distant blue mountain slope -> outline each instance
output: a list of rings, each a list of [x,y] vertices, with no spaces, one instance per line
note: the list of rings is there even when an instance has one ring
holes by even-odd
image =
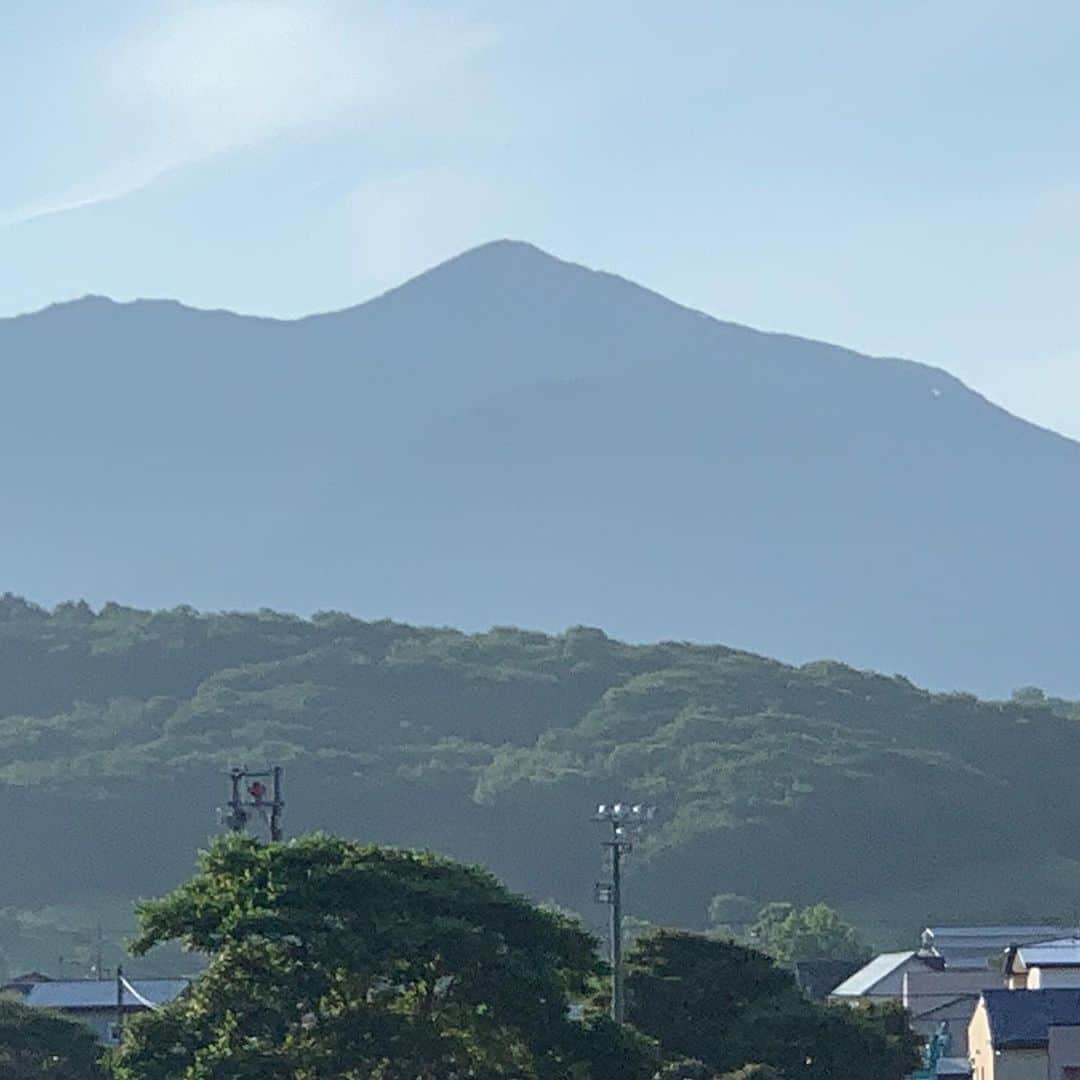
[[[3,422],[0,426],[0,587],[46,600],[74,595],[152,605],[189,603],[208,608],[332,608],[474,628],[504,622],[548,628],[591,622],[624,637],[721,640],[795,661],[827,656],[945,686],[1000,694],[1023,682],[1080,694],[1072,624],[1080,599],[1076,555],[1080,446],[1001,411],[942,370],[716,321],[614,276],[559,261],[526,244],[502,241],[468,252],[358,308],[286,322],[191,310],[170,301],[113,302],[93,297],[0,322]]]

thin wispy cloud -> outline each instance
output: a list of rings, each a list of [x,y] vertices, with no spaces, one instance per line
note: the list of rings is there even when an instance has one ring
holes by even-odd
[[[103,60],[102,108],[110,123],[123,125],[125,156],[63,190],[0,215],[0,225],[11,225],[106,202],[134,193],[173,170],[291,135],[318,135],[381,115],[423,94],[489,44],[493,35],[487,27],[429,13],[387,14],[371,5],[317,0],[224,0],[174,6],[143,24]]]

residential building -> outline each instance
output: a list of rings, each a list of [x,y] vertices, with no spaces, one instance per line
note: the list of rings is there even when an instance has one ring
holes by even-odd
[[[1028,990],[995,989],[983,991],[970,1022],[968,1035],[969,1057],[973,1070],[973,1080],[1080,1080],[1080,989],[1057,988]]]
[[[982,990],[1002,986],[1001,977],[986,969],[980,970],[943,968],[922,970],[912,968],[904,972],[900,1002],[909,1012],[913,1029],[924,1037],[928,1037],[943,1025],[950,1036],[949,1056],[966,1059],[968,1025]]]
[[[992,964],[996,970],[1004,953],[1011,947],[1047,940],[1061,935],[1061,927],[1042,925],[1000,925],[983,927],[959,926],[929,927],[922,934],[923,947],[931,949],[944,959],[947,968],[985,969]]]
[[[881,954],[834,989],[830,995],[833,1000],[855,1002],[892,1000],[909,1010],[913,1029],[929,1040],[944,1024],[951,1040],[950,1056],[958,1058],[968,1052],[967,1040],[970,1021],[982,990],[1002,988],[1006,985],[1001,966],[1007,950],[1030,949],[1030,944],[1060,933],[1060,929],[1041,925],[925,928],[919,950]],[[1080,940],[1076,951],[1080,957]]]
[[[914,951],[904,951],[881,954],[870,961],[835,988],[829,996],[833,999],[855,1003],[887,1000],[902,1001],[905,974],[912,971],[942,970],[944,965],[939,957]]]
[[[943,1057],[936,1063],[935,1080],[971,1080],[972,1076],[971,1065],[966,1057]]]
[[[1011,989],[1080,988],[1080,938],[1068,937],[1015,946],[1009,949],[1005,957],[1004,973],[1007,985]]]
[[[117,1020],[167,1003],[185,991],[190,983],[185,979],[137,979],[125,980],[122,997],[118,1002],[118,984],[116,980],[54,980],[38,976],[32,979],[25,977],[11,981],[0,988],[0,992],[20,999],[28,1006],[52,1009],[88,1026],[102,1044],[115,1042]]]

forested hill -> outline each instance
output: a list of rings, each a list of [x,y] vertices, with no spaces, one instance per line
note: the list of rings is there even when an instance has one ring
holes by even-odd
[[[490,866],[513,886],[593,915],[589,894],[600,872],[599,834],[588,819],[595,802],[621,797],[657,803],[661,813],[630,859],[632,911],[658,921],[702,926],[711,895],[731,892],[759,900],[829,901],[879,936],[904,936],[926,919],[1029,919],[1068,914],[1080,890],[1080,804],[1072,797],[1080,750],[1080,728],[1064,703],[1046,704],[1032,691],[1007,704],[925,692],[901,677],[882,677],[826,661],[796,668],[726,647],[682,644],[626,645],[595,629],[575,628],[554,636],[508,628],[476,635],[326,614],[307,619],[269,612],[218,615],[65,604],[49,612],[8,595],[0,604],[0,835],[0,906],[23,910],[97,894],[125,897],[159,891],[189,871],[193,851],[215,828],[214,808],[227,798],[224,770],[233,763],[285,765],[288,831],[320,828],[356,837],[427,846]],[[1008,889],[1019,867],[1026,885],[1020,893]]]
[[[585,622],[631,640],[725,640],[794,662],[835,655],[859,666],[903,672],[923,684],[1004,696],[1021,681],[1080,696],[1071,614],[1080,604],[1074,540],[1080,529],[1080,445],[1009,415],[940,369],[718,321],[610,274],[562,262],[526,244],[500,241],[465,253],[382,296],[340,312],[286,322],[189,309],[170,301],[115,302],[91,297],[0,322],[6,412],[0,430],[5,585],[53,603],[72,595],[221,610],[266,605],[307,612],[326,607],[476,629],[503,622],[554,630]]]

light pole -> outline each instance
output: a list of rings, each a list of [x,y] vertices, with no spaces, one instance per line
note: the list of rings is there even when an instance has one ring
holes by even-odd
[[[622,857],[632,850],[631,831],[639,829],[655,815],[655,808],[637,804],[618,802],[612,804],[599,804],[592,820],[610,825],[612,837],[602,843],[610,851],[611,881],[595,883],[594,897],[597,902],[609,905],[610,913],[611,1017],[617,1024],[623,1024],[625,1016],[622,949]]]

